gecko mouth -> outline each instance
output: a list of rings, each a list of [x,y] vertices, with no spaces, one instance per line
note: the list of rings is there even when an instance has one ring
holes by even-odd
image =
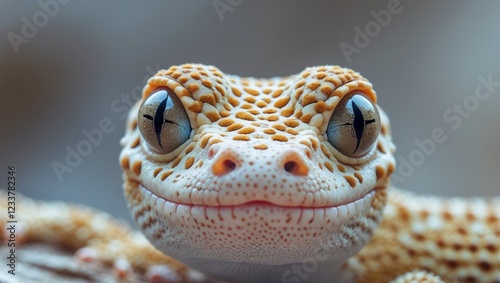
[[[140,184],[141,183],[128,181],[129,189],[135,189],[140,196],[139,205],[132,210],[135,222],[155,247],[167,254],[185,261],[189,264],[198,265],[205,260],[212,262],[239,262],[251,264],[278,265],[300,262],[305,258],[311,256],[322,259],[342,254],[348,249],[358,249],[367,242],[375,226],[379,221],[382,212],[373,206],[384,199],[383,187],[373,189],[352,201],[339,203],[334,206],[324,207],[282,206],[268,201],[252,200],[241,204],[213,206],[202,204],[193,204],[171,201]],[[238,254],[245,254],[246,258],[242,261]],[[138,205],[133,202],[128,205]]]
[[[142,184],[139,184],[139,188],[142,194],[151,198],[155,203],[159,201],[179,206],[209,208],[230,208],[261,207],[291,209],[329,209],[333,208],[340,209],[347,209],[351,208],[353,209],[360,206],[366,202],[370,202],[378,189],[383,189],[379,187],[375,187],[359,197],[331,205],[323,206],[312,206],[290,205],[279,204],[266,200],[255,200],[234,204],[211,205],[191,203],[171,200],[161,196],[148,188]]]

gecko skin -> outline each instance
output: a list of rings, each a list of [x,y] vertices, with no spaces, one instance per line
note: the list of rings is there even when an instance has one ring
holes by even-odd
[[[188,267],[194,268],[214,279],[230,282],[395,282],[500,282],[500,198],[446,198],[418,195],[390,187],[389,180],[395,166],[388,118],[377,104],[376,94],[370,82],[354,71],[336,66],[309,67],[295,76],[267,79],[243,78],[225,74],[213,66],[186,64],[159,71],[145,86],[142,99],[130,110],[120,161],[123,168],[125,197],[135,222],[157,251],[141,237],[95,212],[78,213],[83,209],[60,205],[56,216],[44,215],[43,211],[54,211],[53,206],[28,201],[20,206],[30,218],[23,229],[23,238],[50,240],[79,248],[78,255],[83,258],[95,257],[115,265],[121,276],[126,277],[126,266],[150,274],[148,278],[168,282],[204,282],[208,279]],[[55,223],[62,223],[65,232],[54,236]],[[60,213],[68,209],[75,213]]]

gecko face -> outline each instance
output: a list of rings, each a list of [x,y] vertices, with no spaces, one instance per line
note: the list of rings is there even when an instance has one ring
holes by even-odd
[[[130,111],[120,161],[125,173],[125,194],[134,219],[147,238],[161,251],[202,270],[207,260],[246,264],[281,265],[309,260],[342,262],[355,253],[368,241],[381,218],[390,175],[394,169],[393,148],[387,117],[376,104],[376,95],[370,83],[356,72],[336,66],[310,67],[293,77],[266,79],[244,78],[224,74],[213,66],[187,64],[160,71],[149,80],[143,91],[143,99]]]

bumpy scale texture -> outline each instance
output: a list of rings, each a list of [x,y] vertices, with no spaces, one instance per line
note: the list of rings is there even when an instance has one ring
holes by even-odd
[[[125,196],[135,221],[144,234],[158,250],[215,278],[232,282],[336,282],[340,280],[366,282],[500,282],[500,199],[448,199],[414,194],[388,187],[389,179],[395,167],[388,118],[376,104],[376,95],[370,83],[355,71],[335,66],[310,67],[295,76],[269,79],[242,78],[224,74],[215,67],[193,64],[187,64],[160,71],[147,82],[142,100],[130,111],[120,162],[124,170]],[[25,216],[23,238],[27,240],[45,240],[80,249],[78,255],[91,254],[107,262],[126,261],[134,269],[144,272],[160,265],[166,266],[170,273],[170,282],[200,282],[206,279],[191,269],[154,249],[142,238],[101,214],[83,208],[26,201],[20,204]],[[380,130],[366,154],[349,156],[333,146],[327,131],[340,125],[331,114],[353,93],[361,94],[378,109],[380,117],[362,120],[365,126],[377,123]],[[167,140],[170,127],[181,127],[185,133],[186,125],[141,111],[140,105],[160,89],[175,97],[169,107],[182,107],[192,133],[184,140],[173,135]],[[162,151],[163,145],[153,144],[156,140],[168,143],[169,151]],[[140,126],[158,122],[146,130],[141,131]],[[55,226],[64,227],[64,233],[55,232]],[[294,269],[297,265],[304,269],[299,272]],[[349,144],[345,140],[336,144]]]

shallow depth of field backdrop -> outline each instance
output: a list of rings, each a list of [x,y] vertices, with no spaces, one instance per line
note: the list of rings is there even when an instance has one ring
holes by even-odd
[[[90,1],[42,0],[37,1],[1,1],[0,6],[0,188],[7,188],[7,165],[17,165],[17,190],[36,199],[65,201],[82,203],[105,210],[120,218],[129,219],[122,193],[121,169],[118,164],[119,141],[124,132],[124,114],[149,75],[157,69],[188,62],[213,64],[224,72],[246,76],[266,77],[294,74],[311,65],[336,64],[357,70],[373,83],[379,96],[379,103],[391,118],[398,159],[397,185],[418,192],[449,196],[500,195],[500,24],[500,2],[434,1],[389,0],[385,1],[256,1],[242,0],[178,1]],[[85,135],[103,124],[108,131],[90,142]],[[66,155],[80,145],[83,155],[66,162]]]

